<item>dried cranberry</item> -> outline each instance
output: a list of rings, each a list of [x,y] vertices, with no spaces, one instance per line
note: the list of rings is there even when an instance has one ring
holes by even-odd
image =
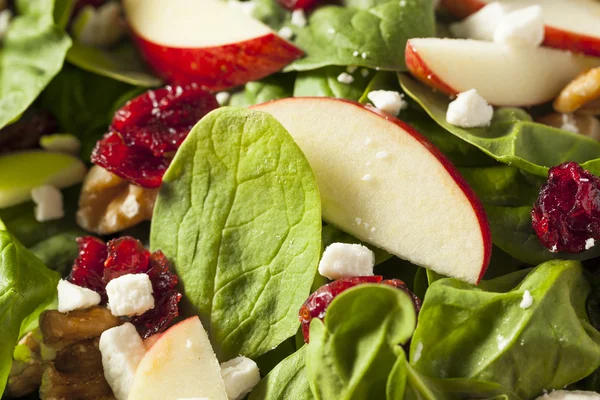
[[[77,238],[79,253],[74,263],[69,280],[76,285],[91,289],[99,293],[104,297],[105,295],[105,284],[103,280],[104,262],[107,257],[107,249],[105,243],[101,240],[91,236]]]
[[[155,90],[150,90],[130,101],[115,113],[108,133],[96,145],[92,153],[91,161],[136,185],[151,188],[160,186],[164,173],[169,165],[174,154],[195,124],[207,113],[219,107],[215,97],[195,84],[184,86],[169,86]]]
[[[126,274],[133,274],[146,273],[149,268],[150,252],[137,240],[131,237],[124,237],[113,239],[107,243],[107,257],[104,264],[104,272],[103,277],[105,283]]]
[[[364,277],[359,277],[345,278],[334,281],[321,287],[311,294],[301,308],[299,314],[299,318],[302,325],[302,330],[305,342],[308,343],[309,339],[309,331],[310,323],[313,318],[318,318],[322,320],[325,316],[326,310],[329,305],[336,296],[348,289],[355,286],[366,283],[380,283],[390,285],[398,288],[410,294],[414,301],[417,312],[420,310],[421,302],[406,286],[403,281],[397,279],[387,280],[383,280],[382,276],[368,276]]]
[[[289,10],[295,10],[299,9],[306,10],[310,9],[316,6],[319,2],[319,0],[277,0],[278,3],[283,7]]]
[[[600,240],[600,179],[582,168],[577,163],[567,162],[550,169],[547,183],[542,186],[539,196],[531,212],[532,220],[532,225],[541,243],[553,252],[562,251],[572,253],[577,253],[586,250],[586,243],[589,239]]]

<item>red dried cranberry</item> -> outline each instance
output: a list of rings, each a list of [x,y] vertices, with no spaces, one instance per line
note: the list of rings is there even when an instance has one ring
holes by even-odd
[[[116,112],[108,132],[96,145],[92,153],[91,161],[136,185],[151,188],[160,186],[165,171],[169,165],[174,154],[195,124],[207,113],[219,107],[215,97],[194,84],[183,86],[169,86],[155,90],[150,90],[130,101]]]
[[[320,0],[277,0],[278,3],[283,7],[289,10],[295,10],[299,9],[306,10],[310,9],[314,7],[318,4]]]
[[[137,240],[131,237],[124,237],[113,239],[107,243],[107,257],[104,264],[104,275],[103,273],[104,282],[107,283],[114,279],[127,274],[132,274],[147,273],[149,266],[150,252]]]
[[[600,179],[582,168],[577,163],[567,162],[550,169],[547,183],[542,186],[539,196],[531,212],[532,220],[532,225],[541,243],[553,252],[562,251],[572,253],[577,253],[586,250],[586,243],[589,239],[600,240]]]
[[[97,292],[105,297],[105,284],[103,280],[104,265],[107,255],[107,249],[105,243],[101,240],[91,236],[77,238],[79,253],[74,263],[69,280],[76,285],[88,288]]]

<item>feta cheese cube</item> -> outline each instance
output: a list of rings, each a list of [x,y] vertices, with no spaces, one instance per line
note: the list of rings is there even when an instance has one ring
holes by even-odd
[[[293,38],[294,34],[291,28],[284,26],[278,31],[278,35],[284,39],[289,40],[290,40]]]
[[[577,391],[559,390],[555,390],[538,397],[536,400],[600,400],[600,394],[595,392],[587,391]]]
[[[540,5],[534,5],[528,7],[513,11],[504,16],[499,22],[494,32],[494,42],[502,43],[513,46],[537,47],[544,41],[544,28],[543,13]]]
[[[371,250],[364,246],[359,244],[333,243],[326,248],[320,261],[318,269],[320,274],[330,279],[337,279],[346,277],[363,276],[373,276],[373,271],[375,260],[374,254]]]
[[[343,72],[337,76],[337,81],[344,84],[350,84],[355,81],[354,80],[353,76],[345,72]]]
[[[101,296],[93,290],[76,285],[64,280],[60,280],[57,286],[58,296],[58,311],[64,313],[79,309],[85,309],[100,304],[101,300]]]
[[[34,210],[36,220],[42,222],[59,219],[64,217],[63,198],[62,193],[56,187],[49,185],[45,185],[32,189],[31,194],[32,199],[36,206]]]
[[[106,291],[108,298],[108,304],[112,314],[115,316],[129,316],[140,315],[155,307],[152,285],[148,274],[127,274],[111,280],[106,286]]]
[[[221,374],[224,382],[227,395],[229,400],[241,399],[253,389],[260,381],[260,373],[257,364],[252,360],[246,357],[240,356],[221,364]]]
[[[307,21],[306,16],[303,9],[297,9],[292,12],[291,17],[291,22],[292,24],[301,28],[306,26],[307,25]]]
[[[529,290],[525,290],[523,295],[522,300],[520,304],[520,308],[525,309],[527,309],[532,306],[533,302],[533,297],[530,292]]]
[[[102,358],[102,363],[105,377],[117,400],[127,400],[134,378],[135,372],[146,351],[143,342],[136,329],[130,322],[107,330],[100,335],[99,346]]]
[[[507,13],[505,6],[497,2],[492,2],[458,23],[451,24],[449,28],[451,32],[455,37],[489,41],[493,40],[495,30],[499,22]]]
[[[215,94],[216,99],[220,106],[228,105],[231,95],[229,92],[223,91],[224,92],[219,92]]]
[[[453,125],[466,128],[490,126],[493,115],[493,108],[477,93],[474,88],[465,92],[458,94],[457,98],[449,104],[446,117],[447,122]]]
[[[408,103],[403,100],[403,95],[396,91],[379,90],[375,90],[368,93],[367,95],[368,99],[372,102],[375,107],[380,110],[390,114],[394,116],[398,115],[399,112],[407,107]]]
[[[595,240],[594,238],[590,238],[585,241],[585,250],[588,250],[594,247],[595,245]]]

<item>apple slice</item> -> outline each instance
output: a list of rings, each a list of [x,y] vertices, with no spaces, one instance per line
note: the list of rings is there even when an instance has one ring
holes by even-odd
[[[198,317],[190,317],[167,330],[148,350],[140,362],[136,371],[132,387],[128,399],[163,400],[174,400],[184,398],[206,398],[212,400],[228,400],[221,374],[220,365],[215,355],[207,335]]]
[[[168,6],[164,0],[124,0],[123,4],[128,22],[141,52],[156,73],[170,82],[179,84],[193,82],[206,86],[209,90],[221,90],[237,86],[266,76],[278,71],[292,61],[302,56],[302,51],[272,32],[267,26],[247,15],[238,8],[229,6],[226,1],[216,0],[168,0]]]
[[[450,95],[455,95],[473,88],[492,105],[501,106],[532,106],[550,101],[558,95],[564,86],[580,73],[592,67],[600,65],[600,58],[589,57],[547,48],[516,48],[505,44],[481,41],[458,39],[423,38],[409,40],[406,47],[405,56],[407,66],[412,75],[430,86]]]
[[[269,113],[276,117],[294,138],[306,156],[315,173],[321,194],[323,219],[364,241],[370,243],[402,258],[445,275],[477,284],[485,272],[491,252],[491,238],[487,220],[481,204],[459,173],[438,150],[410,126],[393,117],[357,103],[331,98],[285,98],[251,107]]]
[[[563,49],[595,56],[600,56],[600,2],[593,0],[500,0],[499,2],[510,11],[533,5],[538,5],[542,7],[545,23],[545,46]],[[454,15],[460,18],[464,18],[477,11],[494,0],[441,0],[441,4]]]

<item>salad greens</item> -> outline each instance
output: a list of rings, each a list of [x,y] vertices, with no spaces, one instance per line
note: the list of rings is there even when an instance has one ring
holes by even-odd
[[[223,108],[211,112],[194,128],[178,152],[164,177],[153,215],[151,233],[151,249],[160,249],[173,261],[183,284],[184,300],[187,313],[199,313],[220,360],[227,360],[242,354],[252,358],[267,352],[295,333],[299,326],[297,311],[309,293],[321,251],[321,222],[319,194],[315,178],[304,156],[280,123],[268,114],[236,108]]]
[[[336,97],[352,100],[359,100],[364,92],[371,79],[372,72],[367,69],[356,70],[354,74],[353,82],[349,83],[343,83],[338,80],[339,75],[347,71],[348,68],[333,66],[308,71],[300,72],[295,82],[294,91],[294,97],[311,96]],[[366,71],[363,76],[363,71]]]
[[[245,107],[273,100],[289,97],[293,95],[294,80],[295,74],[292,73],[288,74],[279,74],[268,77],[260,81],[249,82],[245,85],[243,90],[232,94],[229,105],[237,107]]]

